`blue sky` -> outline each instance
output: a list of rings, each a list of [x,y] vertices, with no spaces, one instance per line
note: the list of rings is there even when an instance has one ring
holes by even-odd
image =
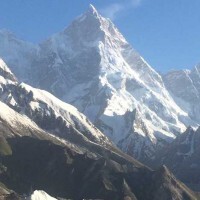
[[[7,0],[0,0],[0,28],[5,28],[13,32],[20,38],[36,43],[43,40],[52,34],[60,31],[67,27],[74,18],[87,10],[90,3],[92,4],[104,15],[111,18],[119,29],[136,50],[158,71],[165,72],[170,69],[191,68],[200,62],[200,0],[92,0]]]

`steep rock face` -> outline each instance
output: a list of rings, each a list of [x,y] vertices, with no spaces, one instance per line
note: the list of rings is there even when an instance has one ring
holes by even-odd
[[[164,77],[165,84],[174,97],[174,99],[181,109],[188,113],[191,118],[195,121],[200,122],[200,71],[200,66],[198,65],[191,70],[184,70],[174,71],[167,73]]]
[[[194,128],[189,127],[186,131],[186,132],[176,138],[176,140],[174,141],[169,145],[157,154],[156,159],[154,162],[160,165],[164,164],[169,167],[176,176],[185,183],[194,189],[199,191],[200,187],[200,170],[199,172],[200,166],[200,162],[199,158],[200,150],[200,127],[196,130],[192,129]]]
[[[173,140],[179,133],[184,131],[187,125],[197,124],[190,119],[187,113],[176,104],[166,89],[161,77],[130,45],[110,20],[102,17],[92,5],[89,10],[84,14],[72,22],[70,26],[63,31],[54,35],[47,40],[41,43],[37,48],[37,53],[30,59],[26,69],[30,72],[26,74],[26,78],[19,76],[20,80],[27,80],[29,84],[49,91],[63,100],[77,107],[79,111],[85,114],[91,121],[97,127],[107,136],[126,152],[137,157],[142,161],[153,158],[156,150],[165,143]],[[10,65],[9,59],[7,59]]]
[[[31,188],[34,189],[41,189],[47,191],[51,196],[69,199],[103,199],[107,200],[111,199],[154,200],[193,200],[198,199],[195,193],[190,190],[185,186],[174,178],[174,176],[164,167],[163,167],[157,171],[152,171],[147,168],[138,165],[132,161],[128,161],[122,158],[118,154],[115,158],[110,156],[110,152],[105,152],[103,157],[95,153],[95,151],[86,153],[76,152],[67,146],[60,146],[46,140],[40,140],[29,137],[21,137],[19,138],[12,138],[8,140],[13,152],[12,156],[7,156],[1,157],[2,165],[6,167],[6,170],[0,173],[1,180],[8,186],[16,191],[20,194],[29,192]]]
[[[10,70],[7,66],[5,62],[0,58],[0,76],[4,77],[4,78],[14,82],[18,81],[17,80],[17,78],[15,76]]]
[[[12,66],[12,70],[15,75],[20,78],[21,81],[28,81],[30,74],[30,68],[32,60],[36,57],[38,49],[38,45],[34,45],[32,44],[19,39],[12,33],[6,30],[0,30],[0,57],[2,57],[5,62],[11,66]]]

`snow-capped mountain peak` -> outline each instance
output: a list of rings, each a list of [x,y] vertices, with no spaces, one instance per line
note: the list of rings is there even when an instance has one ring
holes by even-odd
[[[89,6],[88,13],[92,13],[92,14],[97,16],[98,14],[99,16],[98,12],[95,7],[91,4]]]
[[[72,104],[82,112],[98,127],[116,143],[121,145],[125,151],[130,151],[135,142],[140,143],[134,139],[134,132],[138,133],[142,144],[147,136],[149,141],[146,146],[157,145],[157,140],[172,140],[177,132],[185,131],[185,126],[183,121],[187,121],[187,114],[178,107],[171,97],[165,87],[161,77],[131,46],[111,21],[103,17],[97,12],[95,8],[91,7],[87,12],[72,22],[71,25],[62,32],[58,33],[51,37],[41,45],[40,53],[41,57],[37,58],[37,63],[35,70],[35,79],[33,83],[37,82],[38,86],[52,92],[62,99]],[[127,146],[128,140],[132,143]],[[138,146],[138,150],[144,147]],[[41,74],[41,67],[43,71]]]
[[[53,35],[47,40],[41,43],[38,48],[38,53],[34,54],[29,61],[28,66],[29,73],[23,74],[27,77],[20,76],[19,78],[25,80],[30,84],[50,92],[66,102],[75,106],[83,113],[103,132],[126,152],[134,155],[140,159],[153,156],[156,148],[164,142],[173,140],[177,134],[184,131],[187,125],[193,123],[188,114],[180,105],[176,103],[171,95],[166,88],[162,78],[140,55],[126,40],[120,32],[110,20],[101,16],[93,6],[90,6],[89,10],[79,17],[74,20],[65,30]]]

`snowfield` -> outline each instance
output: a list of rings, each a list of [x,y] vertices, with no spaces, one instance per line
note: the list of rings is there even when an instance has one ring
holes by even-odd
[[[52,197],[45,192],[41,190],[35,190],[28,200],[57,200],[57,199]]]

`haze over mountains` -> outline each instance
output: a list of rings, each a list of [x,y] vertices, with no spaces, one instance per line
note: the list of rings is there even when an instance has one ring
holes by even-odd
[[[193,185],[198,188],[200,181],[192,182],[188,175],[183,177],[183,172],[179,175],[181,163],[179,156],[179,147],[183,144],[190,144],[190,151],[184,151],[190,165],[184,164],[189,172],[194,164],[199,171],[198,148],[193,146],[194,142],[198,144],[199,137],[189,136],[188,126],[198,127],[200,120],[200,69],[198,65],[192,70],[183,70],[170,72],[162,76],[152,68],[126,40],[111,21],[102,17],[91,4],[88,11],[73,21],[69,27],[38,45],[34,45],[18,39],[12,34],[4,30],[0,31],[0,57],[4,60],[0,60],[0,95],[2,114],[0,111],[3,127],[1,135],[9,144],[9,148],[15,151],[15,156],[6,156],[3,161],[9,172],[2,172],[6,185],[20,193],[24,191],[28,192],[31,186],[24,181],[26,176],[43,189],[52,195],[73,198],[87,197],[97,198],[94,187],[90,194],[88,190],[93,183],[100,184],[99,195],[104,199],[116,194],[116,199],[121,199],[127,196],[133,199],[158,199],[158,194],[162,193],[162,199],[198,199],[195,194],[176,180],[166,167],[153,171],[121,152],[117,147],[142,162],[150,165],[155,162],[159,165],[166,164],[183,181],[189,185]],[[45,181],[41,184],[38,179],[34,179],[28,171],[20,171],[20,167],[26,167],[23,162],[15,171],[11,164],[16,164],[16,156],[23,160],[29,157],[35,146],[38,148],[44,145],[44,155],[50,164],[42,163],[41,165],[51,174],[50,178],[55,179],[54,173],[58,173],[55,169],[55,161],[63,163],[62,159],[48,157],[47,151],[53,151],[48,145],[60,153],[62,158],[67,161],[61,171],[67,173],[67,180],[63,179],[58,183],[69,187],[72,180],[78,181],[72,172],[73,168],[77,169],[79,176],[83,178],[81,183],[89,183],[82,188],[83,196],[76,196],[77,188],[73,185],[71,193],[58,188],[54,184],[44,187],[50,180],[45,176]],[[19,187],[12,176],[8,180],[9,173],[16,173],[23,178],[22,183]],[[84,177],[82,171],[92,165],[108,173],[101,173],[94,167],[88,169],[88,176]],[[147,181],[150,186],[144,189],[148,191],[144,195],[139,185],[143,185]],[[85,164],[83,169],[77,168],[80,158]],[[27,154],[23,154],[19,143],[27,150]],[[163,160],[161,158],[165,149],[169,148]],[[88,177],[92,173],[96,174],[94,180]],[[135,178],[136,182],[130,180],[128,176]],[[62,145],[68,150],[59,150]],[[28,138],[18,138],[18,136],[28,136]],[[151,181],[155,181],[156,185],[151,185]],[[174,168],[174,166],[175,160],[179,161]],[[40,141],[41,138],[49,142]],[[174,160],[170,156],[173,152]],[[119,193],[124,188],[124,193]],[[129,164],[133,167],[129,170]],[[62,151],[66,153],[63,157]],[[8,63],[8,68],[4,62]],[[35,161],[30,159],[30,163]],[[60,172],[59,177],[63,176]],[[38,159],[37,155],[34,159]]]

